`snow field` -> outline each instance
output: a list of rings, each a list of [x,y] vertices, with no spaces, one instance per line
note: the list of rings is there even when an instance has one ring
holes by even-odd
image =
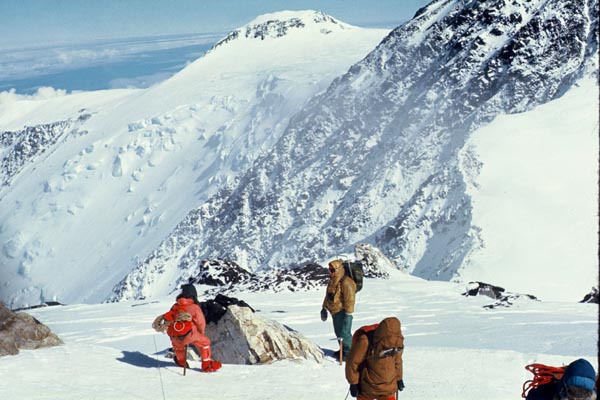
[[[199,373],[199,362],[193,361],[186,375],[163,355],[170,343],[166,335],[155,333],[150,326],[154,317],[170,308],[174,296],[168,297],[144,301],[93,305],[76,305],[30,310],[31,314],[46,324],[65,341],[65,345],[54,348],[22,352],[17,356],[3,357],[0,361],[0,397],[38,399],[171,399],[194,396],[205,398],[240,399],[344,399],[348,389],[343,368],[329,357],[322,365],[311,361],[282,361],[267,365],[226,365],[216,374]],[[493,301],[485,297],[462,297],[463,286],[444,282],[429,282],[394,272],[389,280],[366,280],[364,289],[358,294],[353,329],[395,315],[401,320],[406,346],[404,356],[404,377],[406,389],[399,395],[400,399],[500,399],[519,398],[523,382],[531,376],[523,367],[533,361],[560,366],[580,357],[586,358],[596,367],[597,305],[520,300],[510,308],[489,310],[481,307]],[[331,320],[320,322],[319,313],[325,288],[319,291],[295,293],[246,293],[237,295],[263,315],[298,331],[326,349],[337,349]]]

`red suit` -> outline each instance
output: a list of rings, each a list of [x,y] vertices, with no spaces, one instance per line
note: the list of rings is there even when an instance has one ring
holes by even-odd
[[[221,363],[217,361],[211,360],[210,339],[204,334],[206,325],[205,317],[200,307],[193,299],[184,297],[179,297],[176,304],[173,307],[179,311],[165,314],[165,319],[174,321],[177,315],[169,315],[170,313],[176,314],[183,310],[191,315],[191,330],[185,334],[180,336],[170,336],[171,341],[175,355],[175,363],[183,367],[186,357],[186,345],[192,345],[199,349],[202,360],[202,371],[208,372],[215,371],[221,367]]]

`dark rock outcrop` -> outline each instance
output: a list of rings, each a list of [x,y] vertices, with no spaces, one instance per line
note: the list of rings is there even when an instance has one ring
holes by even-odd
[[[523,294],[506,292],[504,288],[497,286],[481,282],[470,282],[466,292],[462,293],[465,297],[482,295],[497,300],[493,303],[482,307],[492,309],[502,307],[509,307],[513,305],[516,300],[524,299],[533,300],[538,300],[535,296],[528,294]]]
[[[580,302],[581,303],[591,303],[600,304],[600,294],[598,289],[599,288],[593,287],[591,291],[587,294],[584,297]]]

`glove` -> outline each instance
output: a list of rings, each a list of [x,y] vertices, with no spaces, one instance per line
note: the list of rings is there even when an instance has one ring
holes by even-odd
[[[322,321],[326,321],[327,319],[327,310],[324,308],[323,307],[320,313],[321,319]]]
[[[405,387],[404,382],[403,384],[403,379],[400,379],[397,383],[398,391],[403,391]]]
[[[358,393],[358,385],[356,384],[350,384],[350,393],[351,397],[357,397]]]

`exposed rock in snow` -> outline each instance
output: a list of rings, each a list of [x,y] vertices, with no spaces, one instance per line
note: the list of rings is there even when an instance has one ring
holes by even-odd
[[[287,35],[291,30],[307,29],[307,25],[311,25],[308,29],[318,29],[321,34],[326,34],[331,33],[332,29],[351,29],[351,27],[324,13],[308,10],[310,11],[286,11],[262,15],[249,23],[243,27],[231,32],[223,39],[216,44],[213,49],[232,41],[242,39],[255,39],[264,40],[268,38],[280,38]]]
[[[19,349],[27,349],[29,350],[60,345],[64,343],[58,336],[51,332],[49,328],[28,314],[22,312],[16,313],[10,310],[0,303],[0,356],[11,355],[15,355],[19,353]]]
[[[28,165],[33,163],[38,158],[46,152],[51,150],[60,139],[70,133],[73,135],[78,134],[85,134],[84,131],[79,132],[77,128],[83,122],[87,120],[90,116],[89,114],[83,114],[76,120],[68,120],[37,126],[27,127],[20,131],[8,131],[0,132],[0,189],[5,186],[9,186],[14,177],[18,174]],[[0,190],[0,199],[3,193]]]
[[[593,287],[591,291],[587,294],[584,297],[580,302],[583,303],[591,303],[600,304],[600,295],[599,291],[597,287]]]
[[[360,260],[363,262],[364,276],[370,278],[388,278],[389,275],[388,271],[397,269],[393,261],[392,261],[373,245],[366,243],[358,243],[355,247],[355,254],[356,260]]]
[[[327,268],[320,265],[312,263],[297,268],[259,271],[253,273],[245,270],[234,262],[225,260],[203,260],[198,267],[189,267],[177,280],[172,286],[177,287],[185,283],[213,286],[215,288],[206,292],[210,294],[230,294],[242,292],[248,292],[269,291],[273,292],[288,291],[304,291],[322,287],[326,284],[329,276]],[[113,293],[106,301],[113,302],[128,299],[145,299],[145,294],[137,290],[136,280],[152,281],[152,274],[148,275],[142,269],[139,278],[134,274],[130,274],[114,289]]]
[[[504,288],[481,282],[469,282],[467,290],[463,295],[468,297],[481,295],[489,297],[498,301],[491,304],[483,306],[485,308],[492,309],[500,307],[509,307],[513,305],[515,301],[524,299],[531,300],[538,300],[535,296],[527,294],[523,294],[507,292],[506,293]]]
[[[228,306],[225,312],[218,321],[207,323],[206,334],[211,340],[211,347],[213,358],[227,364],[264,364],[279,360],[289,359],[293,360],[306,359],[322,362],[323,358],[323,351],[316,345],[299,333],[277,322],[268,319],[256,313],[249,307],[239,306],[234,304]],[[209,314],[208,319],[212,319]]]
[[[328,268],[316,263],[309,263],[305,265],[287,269],[265,270],[253,272],[245,270],[232,260],[203,260],[196,266],[187,266],[184,271],[171,286],[178,287],[182,284],[189,283],[216,287],[208,292],[210,294],[229,294],[245,292],[269,291],[273,292],[288,291],[303,291],[321,288],[327,284],[329,277]],[[378,248],[366,243],[360,243],[355,246],[354,257],[343,255],[339,256],[344,260],[359,260],[363,263],[364,278],[389,278],[389,270],[397,270],[396,266]],[[107,301],[112,302],[130,299],[136,299],[140,300],[145,298],[143,292],[137,291],[136,281],[151,281],[155,274],[148,274],[143,265],[136,269],[140,275],[133,273],[129,275],[115,288],[113,293]]]
[[[469,296],[485,295],[493,299],[499,299],[505,291],[505,289],[501,287],[481,282],[469,282],[467,290],[463,295],[468,297]]]

